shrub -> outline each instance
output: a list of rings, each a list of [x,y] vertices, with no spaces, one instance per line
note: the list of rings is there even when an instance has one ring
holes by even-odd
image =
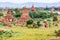
[[[18,8],[16,8],[15,11],[17,14],[19,12]]]
[[[3,30],[2,32],[0,29],[0,35],[1,39],[3,37],[12,37],[12,32],[11,31],[7,31]]]
[[[29,15],[31,18],[38,18],[38,14],[35,12],[30,12]]]
[[[38,27],[42,25],[41,24],[39,20],[37,23]]]
[[[0,25],[5,26],[5,24],[4,23],[0,23]]]
[[[18,8],[16,8],[15,11],[14,15],[13,13],[14,17],[16,17],[17,18],[21,16],[23,14],[21,13],[20,13]]]
[[[52,13],[48,12],[37,12],[39,13],[34,12],[30,12],[29,15],[31,18],[43,18],[41,19],[49,18],[53,16]],[[58,14],[53,14],[56,15]]]
[[[3,16],[3,13],[0,13],[0,16]]]
[[[48,12],[39,12],[38,16],[40,16],[38,17],[43,19],[52,17],[52,13]]]
[[[16,13],[15,12],[14,17],[19,18],[17,17],[21,17],[22,13]]]
[[[56,36],[60,37],[60,30],[56,31],[55,30]]]
[[[52,13],[49,12],[48,14],[48,18],[52,17],[53,16]]]
[[[44,19],[48,17],[46,13],[41,13],[40,16],[43,20]]]
[[[53,16],[58,16],[58,13],[54,13]]]
[[[54,16],[53,19],[53,21],[58,21],[58,20],[57,16]]]
[[[33,20],[28,20],[27,23],[28,25],[33,24]]]

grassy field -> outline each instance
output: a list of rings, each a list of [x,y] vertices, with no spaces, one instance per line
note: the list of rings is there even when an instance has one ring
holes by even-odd
[[[11,37],[4,37],[0,38],[0,40],[50,40],[52,38],[57,38],[53,35],[55,35],[54,31],[55,33],[55,30],[59,30],[60,28],[60,27],[56,27],[46,28],[42,27],[38,28],[30,28],[24,27],[14,26],[10,28],[6,27],[2,26],[4,27],[0,27],[0,29],[4,29],[8,31],[12,31],[11,30],[14,32],[17,32],[12,34],[14,35]]]

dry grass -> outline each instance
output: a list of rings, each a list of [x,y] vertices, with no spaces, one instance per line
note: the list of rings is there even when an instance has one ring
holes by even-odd
[[[3,28],[1,29],[6,29],[7,31],[11,31],[12,30],[14,32],[19,32],[17,34],[13,34],[14,36],[9,38],[9,37],[0,38],[3,40],[48,40],[53,37],[56,37],[52,35],[55,35],[54,31],[57,30],[59,30],[60,28],[60,27],[56,27],[46,28],[42,27],[38,28],[32,28],[28,29],[30,28],[24,27],[15,26],[10,28],[6,27],[1,27],[0,29]]]

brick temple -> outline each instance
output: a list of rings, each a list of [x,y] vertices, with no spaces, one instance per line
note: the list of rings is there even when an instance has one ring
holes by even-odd
[[[24,22],[28,21],[29,20],[30,20],[29,14],[26,8],[26,6],[24,6],[24,10],[22,15],[19,20],[19,22],[15,23],[15,25],[20,26],[22,26]]]
[[[53,6],[51,9],[51,13],[54,14],[55,12],[55,10]]]
[[[30,12],[37,12],[37,11],[34,6],[34,4],[33,4],[30,10]]]
[[[14,19],[14,18],[10,9],[8,9],[7,12],[6,16],[9,21],[13,21]]]
[[[58,13],[60,16],[60,5],[58,8]]]
[[[11,22],[14,18],[9,8],[7,11],[7,12],[6,16],[1,20],[0,21],[0,22],[5,24],[6,26],[11,27],[10,20]]]
[[[31,10],[31,11],[35,11],[35,8],[33,4]]]

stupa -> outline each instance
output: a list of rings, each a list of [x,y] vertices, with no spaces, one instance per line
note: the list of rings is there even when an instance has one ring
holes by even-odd
[[[58,8],[58,14],[60,14],[60,5]]]
[[[55,12],[55,10],[52,6],[51,11],[51,13],[54,14]]]
[[[3,22],[6,26],[11,27],[11,25],[7,17],[5,16],[2,20],[2,24]]]
[[[24,10],[22,15],[19,20],[19,22],[15,23],[15,25],[20,26],[22,26],[24,22],[28,21],[29,20],[30,20],[29,14],[26,8],[26,6],[24,6]]]
[[[10,9],[8,9],[7,12],[6,16],[9,21],[13,21],[14,19],[14,18]]]
[[[14,19],[10,9],[8,9],[7,12],[6,16],[1,20],[0,21],[0,22],[5,24],[6,26],[11,27],[11,25],[9,21],[12,21]]]
[[[33,4],[31,10],[31,11],[35,11],[35,8]]]
[[[37,12],[37,11],[34,6],[34,3],[31,8],[30,12]]]

